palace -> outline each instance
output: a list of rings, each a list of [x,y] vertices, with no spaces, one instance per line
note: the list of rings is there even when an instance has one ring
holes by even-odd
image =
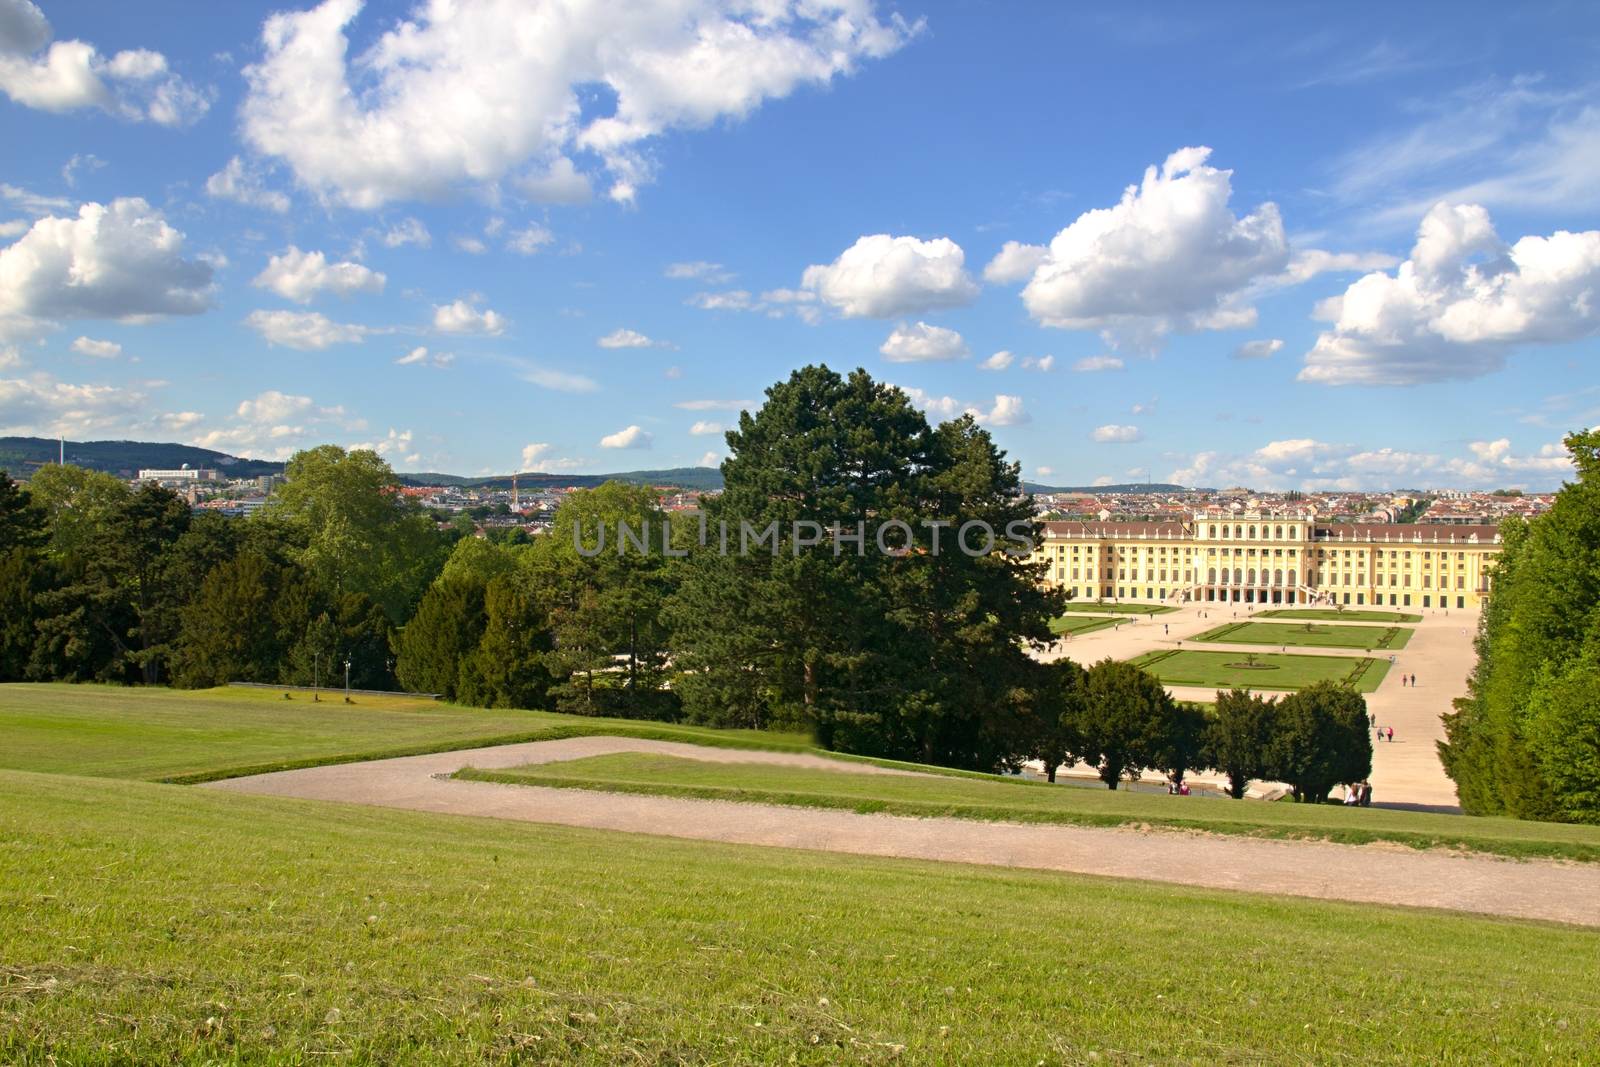
[[[1501,543],[1497,527],[1481,525],[1343,524],[1317,523],[1314,509],[1284,515],[1211,508],[1183,521],[1135,522],[1046,522],[1044,539],[1031,558],[1048,564],[1047,582],[1067,590],[1074,599],[1293,605],[1336,605],[1408,608],[1478,608],[1490,592],[1492,563]]]

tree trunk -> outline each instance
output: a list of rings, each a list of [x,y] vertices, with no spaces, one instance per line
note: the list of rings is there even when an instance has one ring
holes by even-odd
[[[1045,766],[1047,781],[1053,784],[1056,780],[1057,770],[1057,764],[1048,761]]]

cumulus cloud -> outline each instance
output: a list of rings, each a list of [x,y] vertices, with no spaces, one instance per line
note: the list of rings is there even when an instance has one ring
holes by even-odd
[[[697,436],[718,434],[724,432],[725,427],[720,423],[714,421],[700,420],[692,424],[689,433]]]
[[[946,361],[965,357],[969,352],[969,347],[958,332],[919,321],[911,325],[901,324],[894,329],[878,350],[890,362]]]
[[[284,254],[271,256],[268,265],[253,281],[252,285],[269,289],[290,300],[305,304],[324,290],[343,297],[359,292],[380,293],[386,284],[386,276],[361,264],[347,261],[329,264],[322,251],[304,252],[292,244]]]
[[[698,466],[705,467],[715,467],[719,466],[721,459],[720,453],[714,451],[706,451],[699,460]]]
[[[148,408],[149,400],[142,387],[63,382],[45,372],[21,378],[0,378],[0,425],[11,434],[55,437],[59,435],[79,437],[114,429],[121,430]]]
[[[851,73],[863,61],[896,51],[917,30],[896,16],[879,19],[869,0],[776,0],[756,6],[725,0],[689,8],[667,0],[616,7],[593,0],[576,0],[559,10],[514,0],[422,5],[352,58],[347,35],[362,7],[358,0],[327,0],[312,10],[276,13],[263,24],[261,60],[244,70],[249,89],[241,109],[243,137],[260,153],[285,160],[305,186],[356,207],[373,208],[394,200],[436,198],[462,186],[483,186],[510,177],[515,187],[538,199],[568,201],[587,196],[589,181],[571,164],[570,150],[590,151],[602,160],[610,176],[609,197],[626,202],[651,175],[641,148],[659,133],[745,117],[767,101]],[[579,93],[591,85],[605,85],[610,106],[599,111]]]
[[[986,427],[1004,427],[1022,425],[1031,421],[1031,416],[1026,412],[1022,398],[1014,395],[998,394],[994,396],[992,404],[986,408],[978,404],[966,403],[947,395],[935,395],[915,387],[897,386],[911,402],[936,420],[945,421],[967,414]]]
[[[1277,206],[1268,202],[1241,218],[1230,207],[1232,172],[1207,166],[1210,148],[1192,147],[1173,152],[1159,168],[1149,166],[1140,185],[1129,187],[1116,207],[1087,211],[1056,235],[1022,291],[1023,301],[1030,314],[1044,326],[1101,330],[1112,342],[1155,351],[1170,332],[1242,327],[1255,321],[1255,311],[1238,301],[1252,283],[1285,271],[1291,257]]]
[[[433,352],[425,346],[415,346],[404,355],[396,359],[394,363],[399,366],[431,366],[437,368],[443,368],[452,365],[455,358],[453,354]]]
[[[71,345],[72,350],[80,354],[102,359],[114,359],[122,354],[122,346],[117,342],[93,339],[86,336],[79,336]]]
[[[1015,241],[1008,241],[983,269],[983,279],[993,284],[1010,284],[1027,281],[1049,256],[1049,250],[1043,246],[1027,244]]]
[[[431,247],[431,235],[425,225],[418,219],[409,216],[400,220],[389,228],[382,236],[383,243],[388,247],[394,248],[412,245],[422,248]]]
[[[1124,361],[1119,357],[1108,355],[1098,355],[1081,358],[1074,363],[1073,368],[1076,372],[1089,373],[1123,369]]]
[[[1032,370],[1044,373],[1050,372],[1054,368],[1055,359],[1053,355],[1047,355],[1042,357],[1025,357],[1022,362],[1022,368],[1026,370]]]
[[[259,334],[270,344],[304,350],[322,350],[336,344],[356,343],[364,340],[372,331],[366,326],[335,322],[319,312],[305,312],[286,310],[255,310],[246,317],[245,323]]]
[[[1009,351],[1003,350],[996,352],[978,364],[979,370],[998,371],[1006,369],[1011,366],[1015,359],[1014,354]]]
[[[327,439],[335,429],[359,429],[364,424],[349,419],[343,406],[319,406],[310,396],[267,390],[239,403],[228,422],[191,437],[192,442],[203,447],[269,459],[284,459],[314,438]]]
[[[637,425],[631,425],[622,430],[602,437],[599,443],[601,447],[612,449],[650,449],[653,440],[652,435]]]
[[[1333,323],[1306,356],[1299,380],[1335,385],[1400,385],[1479,377],[1503,368],[1507,355],[1520,346],[1576,341],[1600,334],[1600,231],[1558,231],[1549,236],[1525,236],[1508,247],[1500,240],[1483,206],[1439,203],[1423,219],[1410,257],[1392,274],[1377,272],[1365,275],[1319,308],[1319,314]]]
[[[0,335],[27,331],[56,320],[93,318],[136,319],[154,316],[200,314],[210,306],[213,270],[207,263],[182,258],[184,235],[167,224],[161,213],[139,198],[124,198],[107,205],[82,204],[76,217],[49,216],[36,220],[22,238],[0,251]]]
[[[550,230],[537,224],[531,224],[527,227],[512,232],[506,242],[506,249],[520,255],[533,255],[552,243],[555,238]]]
[[[667,342],[654,340],[639,332],[624,328],[619,328],[598,339],[596,343],[600,347],[610,349],[633,348],[673,348],[677,347]]]
[[[435,329],[444,333],[498,335],[504,332],[507,322],[504,317],[490,309],[478,309],[476,300],[459,299],[449,304],[435,305],[433,323]]]
[[[0,91],[23,106],[57,113],[94,107],[133,121],[147,120],[170,126],[186,125],[201,117],[209,107],[209,96],[169,71],[166,58],[160,53],[140,48],[119,52],[107,59],[91,44],[80,40],[52,41],[52,29],[39,7],[29,0],[0,0]]]
[[[1108,424],[1095,428],[1091,434],[1091,439],[1097,442],[1106,443],[1134,443],[1143,439],[1143,433],[1137,426],[1127,425]]]
[[[204,187],[207,195],[215,199],[228,200],[281,214],[289,211],[290,199],[285,193],[267,187],[259,170],[246,164],[239,156],[233,156],[222,170],[209,176]]]
[[[802,286],[847,317],[887,318],[970,303],[979,290],[964,268],[964,251],[954,241],[943,237],[925,241],[912,237],[877,234],[861,237],[830,264],[808,266],[802,276]]]
[[[1529,454],[1516,451],[1508,439],[1470,442],[1466,455],[1447,456],[1442,453],[1325,442],[1310,437],[1271,441],[1249,453],[1227,454],[1211,451],[1194,454],[1168,476],[1171,481],[1186,485],[1241,484],[1268,490],[1299,488],[1314,491],[1374,491],[1401,487],[1442,488],[1551,487],[1573,471],[1569,456],[1559,444],[1544,444]]]
[[[1234,350],[1234,358],[1244,360],[1263,359],[1271,357],[1283,348],[1285,342],[1280,339],[1259,339],[1242,343]]]

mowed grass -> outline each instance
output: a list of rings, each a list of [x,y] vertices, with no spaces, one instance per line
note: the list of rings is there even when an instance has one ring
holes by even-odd
[[[1340,611],[1329,609],[1274,609],[1256,613],[1256,617],[1327,621],[1408,623],[1422,622],[1423,617],[1418,614],[1373,610],[1355,609]]]
[[[1325,840],[1354,844],[1388,841],[1422,849],[1441,848],[1526,858],[1552,857],[1600,863],[1600,827],[1329,805],[1303,805],[1116,791],[1004,777],[965,778],[872,774],[753,763],[723,763],[657,754],[626,753],[491,771],[465,769],[458,778],[638,794],[763,803],[862,812],[1016,822],[1098,826],[1141,825],[1272,838]]]
[[[1403,648],[1409,642],[1412,631],[1406,628],[1352,625],[1321,625],[1309,621],[1300,623],[1240,622],[1214,628],[1195,636],[1193,640],[1205,642],[1375,650],[1392,650]]]
[[[326,693],[318,704],[301,692],[284,701],[281,691],[232,688],[196,691],[79,685],[10,685],[0,685],[0,768],[156,780],[197,781],[304,766],[597,733],[682,740],[700,744],[785,750],[810,748],[810,739],[802,735],[752,731],[727,731],[529,711],[474,709],[403,696],[355,697],[354,705],[343,705],[342,696]]]
[[[1123,617],[1106,617],[1078,614],[1064,616],[1051,620],[1050,630],[1057,635],[1086,633],[1112,627],[1127,620]]]
[[[1241,652],[1221,652],[1174,649],[1146,653],[1128,661],[1154,675],[1165,684],[1222,689],[1238,687],[1260,690],[1296,690],[1321,681],[1332,681],[1350,684],[1359,692],[1370,693],[1378,687],[1389,668],[1388,662],[1382,659],[1275,653],[1254,653],[1255,667],[1246,666],[1248,654]]]
[[[0,1063],[237,1063],[1288,1063],[1365,1064],[1584,1062],[1600,1044],[1599,930],[1388,907],[1340,904],[1034,872],[723,845],[94,779],[0,771]]]
[[[1164,614],[1176,611],[1174,606],[1159,604],[1127,604],[1119,602],[1069,601],[1064,605],[1063,610],[1070,613],[1084,613],[1135,616],[1143,616]]]

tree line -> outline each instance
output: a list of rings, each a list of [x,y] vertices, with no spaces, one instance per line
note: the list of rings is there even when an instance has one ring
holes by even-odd
[[[688,721],[729,727],[809,729],[829,749],[993,771],[1038,756],[1051,766],[1077,758],[1099,765],[1109,786],[1140,767],[1180,776],[1250,746],[1217,727],[1234,696],[1220,693],[1216,717],[1172,700],[1155,679],[1126,664],[1043,664],[1032,653],[1046,646],[1063,597],[1025,555],[931,550],[920,534],[979,521],[992,530],[1037,529],[1018,471],[971,416],[932,425],[897,387],[813,365],[768,388],[765,403],[728,433],[723,493],[703,502],[706,525],[780,530],[770,552],[695,552],[696,524],[686,522],[630,551],[580,551],[581,531],[666,528],[655,492],[614,482],[568,496],[547,535],[470,536],[471,522],[434,516],[410,501],[380,456],[326,445],[294,455],[266,508],[245,520],[195,514],[172,492],[70,467],[41,468],[26,488],[0,480],[0,677],[207,686],[235,680],[307,685],[350,660],[352,686],[435,692],[462,703]],[[1361,744],[1343,749],[1327,783],[1296,767],[1288,741],[1228,766],[1230,773],[1295,781],[1297,794],[1321,800],[1335,782],[1363,779],[1371,760],[1363,700],[1350,691],[1316,690],[1269,705],[1261,738],[1298,736],[1309,767],[1359,704]],[[887,552],[791,535],[797,521],[822,530],[851,529],[865,519],[918,530],[918,539]]]
[[[1530,520],[1509,519],[1501,525],[1503,545],[1494,569],[1494,593],[1484,611],[1477,640],[1478,661],[1469,681],[1469,692],[1445,718],[1446,738],[1439,750],[1447,773],[1455,780],[1463,809],[1469,813],[1592,823],[1600,822],[1600,431],[1592,430],[1567,436],[1577,478],[1563,487],[1550,510]]]

